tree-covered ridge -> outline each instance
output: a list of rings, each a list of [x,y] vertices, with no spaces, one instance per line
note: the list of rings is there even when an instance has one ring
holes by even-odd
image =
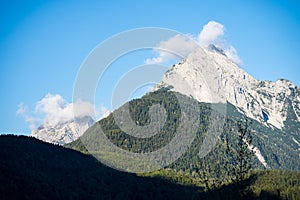
[[[64,147],[43,142],[33,138],[22,136],[9,136],[1,135],[0,139],[0,199],[167,199],[182,199],[186,198],[191,199],[197,194],[197,189],[193,186],[184,186],[176,184],[160,178],[147,178],[138,176],[134,174],[117,171],[102,164],[93,157]]]
[[[149,125],[151,122],[149,115],[149,109],[151,105],[158,104],[164,106],[167,116],[166,121],[161,130],[155,135],[149,138],[139,138],[131,136],[120,129],[114,118],[113,114],[99,121],[82,136],[90,144],[87,146],[99,146],[97,139],[97,130],[102,129],[113,144],[127,151],[139,153],[151,152],[160,148],[169,143],[176,133],[180,124],[180,115],[194,115],[193,109],[181,109],[178,97],[184,101],[191,102],[198,105],[200,112],[196,117],[198,122],[197,127],[196,137],[187,152],[169,167],[179,170],[183,170],[191,173],[203,168],[202,164],[204,161],[209,165],[215,165],[216,159],[221,165],[229,160],[227,152],[228,147],[227,142],[234,153],[236,152],[238,137],[238,122],[242,120],[248,121],[251,125],[249,128],[251,132],[253,145],[259,149],[268,166],[264,166],[256,157],[253,161],[253,168],[260,168],[300,170],[298,146],[293,142],[290,134],[286,131],[282,131],[273,127],[267,126],[258,122],[245,117],[232,105],[228,103],[226,106],[227,112],[225,116],[212,108],[212,104],[198,102],[189,97],[171,91],[167,88],[163,88],[157,91],[148,93],[140,99],[136,99],[126,103],[123,107],[128,106],[131,118],[137,125],[142,126]],[[204,138],[209,134],[215,124],[210,121],[212,116],[216,120],[225,118],[225,122],[222,128],[220,136],[218,137],[217,144],[205,159],[200,159],[198,155]],[[80,139],[65,146],[85,152],[87,152]],[[187,127],[194,125],[187,122]]]
[[[214,188],[211,190],[205,192],[204,193],[202,189],[198,197],[208,197],[208,199],[295,199],[299,199],[300,195],[300,172],[291,171],[275,170],[257,170],[251,173],[249,177],[239,182],[228,184],[222,184],[218,187]],[[174,183],[188,186],[195,185],[201,188],[205,188],[205,180],[202,179],[195,173],[192,175],[185,173],[182,171],[177,171],[173,169],[166,169],[157,171],[154,172],[141,174],[144,176],[151,177],[161,177]],[[245,193],[243,196],[238,189],[242,181],[245,186]],[[212,178],[210,181],[214,181]],[[203,196],[201,194],[206,194]]]
[[[210,190],[206,190],[204,181],[196,171],[192,174],[180,170],[170,169],[164,169],[150,173],[136,174],[127,173],[118,171],[105,166],[91,156],[59,146],[43,142],[33,138],[22,136],[1,135],[0,138],[0,193],[1,199],[242,199],[297,199],[300,195],[300,172],[276,171],[254,171],[248,178],[244,180],[247,190],[246,196],[241,196],[238,189],[238,183],[224,184]]]

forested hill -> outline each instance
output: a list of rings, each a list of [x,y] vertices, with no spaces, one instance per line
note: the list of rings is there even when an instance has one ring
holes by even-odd
[[[205,137],[215,133],[217,128],[211,126],[224,126],[217,130],[221,133],[217,136],[217,144],[205,158],[210,164],[214,165],[217,159],[222,164],[230,159],[226,153],[226,138],[235,153],[238,140],[237,125],[240,120],[247,120],[251,126],[249,126],[253,139],[252,143],[258,150],[255,155],[253,161],[253,168],[268,169],[300,170],[299,153],[299,147],[293,140],[289,131],[284,131],[273,127],[267,126],[255,120],[248,118],[239,112],[238,108],[229,103],[220,106],[225,107],[226,111],[225,115],[218,113],[217,104],[211,104],[199,102],[192,98],[170,90],[170,88],[162,88],[156,91],[151,92],[138,99],[135,99],[126,103],[107,117],[96,123],[85,132],[78,140],[66,145],[68,147],[81,151],[86,151],[86,146],[90,151],[97,152],[101,152],[99,137],[100,132],[103,131],[108,139],[117,146],[127,151],[138,153],[153,152],[167,145],[174,137],[177,133],[181,124],[181,116],[187,116],[196,115],[198,124],[198,128],[196,132],[196,137],[185,154],[169,167],[179,170],[187,171],[191,173],[204,167],[200,165],[204,160],[199,158],[199,152]],[[115,112],[123,112],[123,109],[129,108],[129,112],[133,122],[140,126],[145,126],[152,123],[149,113],[150,106],[158,104],[164,106],[166,113],[166,120],[160,131],[155,135],[148,138],[140,138],[132,136],[128,134],[120,128],[115,119]],[[192,121],[185,121],[187,130],[195,125]],[[190,103],[198,107],[199,112],[189,108]],[[220,123],[213,123],[210,121],[217,121],[220,120]],[[188,109],[181,109],[187,105]],[[124,163],[117,163],[121,166]],[[85,140],[85,144],[81,143]]]
[[[190,199],[195,195],[198,188],[178,185],[159,178],[154,178],[140,177],[134,174],[127,173],[118,171],[105,166],[92,157],[70,149],[55,145],[43,142],[33,138],[22,136],[8,136],[2,135],[0,138],[0,199],[183,199],[185,198]]]
[[[236,186],[240,183],[225,185],[209,191],[203,189],[201,185],[201,180],[186,174],[181,171],[176,171],[169,169],[138,175],[118,171],[105,166],[90,156],[59,146],[43,142],[33,138],[22,136],[1,135],[0,140],[0,199],[123,199],[214,199],[242,199]],[[248,186],[247,199],[297,199],[300,195],[300,172],[272,171],[260,171],[252,174],[252,176],[245,181]]]

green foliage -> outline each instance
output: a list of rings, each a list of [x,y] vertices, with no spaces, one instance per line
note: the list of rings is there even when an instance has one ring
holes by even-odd
[[[253,150],[254,148],[252,144],[252,136],[249,129],[249,125],[247,119],[245,122],[241,121],[239,121],[237,125],[238,130],[238,134],[237,147],[234,152],[233,149],[227,138],[226,139],[226,151],[229,158],[228,162],[226,164],[226,168],[227,176],[229,176],[232,182],[237,183],[235,182],[240,182],[240,183],[248,177],[249,177],[249,173],[252,167],[252,160],[254,155]],[[240,189],[244,191],[244,186],[240,184]]]
[[[195,187],[179,185],[158,177],[142,177],[134,174],[117,171],[102,164],[91,156],[69,149],[56,145],[43,142],[36,139],[23,136],[2,136],[0,138],[0,198],[3,199],[186,199],[191,199],[197,195],[197,191]]]
[[[266,193],[273,196],[274,198],[281,199],[292,199],[294,200],[299,199],[300,195],[300,172],[283,171],[275,170],[268,170],[264,171],[258,171],[254,173],[256,178],[255,182],[249,187],[251,191],[255,194],[255,196],[263,198],[266,194]]]
[[[43,142],[33,138],[22,136],[1,136],[0,137],[0,193],[1,199],[243,199],[298,199],[300,192],[300,172],[276,171],[255,171],[247,178],[242,183],[248,188],[246,196],[241,196],[237,188],[239,182],[233,183],[221,182],[218,187],[213,187],[209,190],[205,190],[205,180],[202,179],[197,172],[189,173],[182,170],[169,169],[164,169],[150,173],[136,174],[121,172],[107,167],[88,155],[59,146]],[[212,177],[208,176],[209,184],[213,184],[215,176],[214,170],[211,170]],[[221,141],[218,145],[222,146]]]
[[[243,198],[247,196],[251,197],[264,198],[270,197],[275,198],[285,198],[292,199],[299,194],[299,188],[285,184],[279,189],[267,184],[268,188],[261,187],[261,177],[269,177],[264,174],[250,173],[252,169],[266,169],[248,148],[257,147],[265,159],[269,167],[273,169],[281,169],[300,170],[298,146],[293,142],[292,137],[300,141],[299,130],[299,124],[294,122],[294,116],[288,116],[284,130],[280,130],[270,125],[264,125],[258,122],[245,117],[232,105],[228,103],[226,119],[217,143],[213,150],[206,156],[200,159],[198,154],[204,139],[210,133],[209,127],[213,125],[210,121],[210,116],[215,116],[214,120],[220,120],[224,118],[224,115],[212,109],[212,104],[200,103],[188,97],[169,91],[168,88],[163,88],[157,91],[152,92],[139,99],[133,100],[126,104],[129,106],[131,119],[141,126],[152,124],[149,114],[149,109],[151,105],[159,104],[164,106],[167,113],[167,119],[163,127],[155,136],[148,138],[138,138],[130,136],[121,130],[115,122],[112,114],[108,117],[100,121],[82,136],[93,146],[97,146],[97,131],[100,127],[112,143],[125,150],[140,153],[151,152],[159,149],[169,143],[178,129],[181,115],[189,115],[194,114],[193,110],[189,110],[182,112],[178,100],[178,96],[186,102],[190,101],[199,106],[200,112],[197,118],[199,122],[195,139],[183,156],[170,165],[168,170],[162,170],[148,174],[143,174],[146,176],[160,176],[174,183],[179,183],[183,185],[194,185],[201,188],[202,194],[205,198],[212,194],[212,198],[220,198],[224,195],[229,198]],[[87,153],[88,151],[83,147],[83,144],[78,140],[66,146]],[[89,152],[97,155],[97,153],[114,158],[115,155],[107,155],[103,152]],[[134,164],[147,165],[144,163],[132,163]],[[269,172],[275,176],[277,172]],[[194,126],[188,122],[187,126]],[[123,162],[121,158],[116,160]],[[278,195],[278,189],[281,195]],[[260,190],[257,188],[265,188]]]
[[[178,97],[186,101],[190,101],[199,106],[200,112],[197,118],[199,122],[196,137],[186,153],[175,162],[168,167],[178,170],[182,170],[191,173],[195,171],[201,171],[203,159],[199,159],[198,154],[205,136],[210,134],[208,128],[213,125],[210,122],[210,117],[213,113],[217,121],[225,116],[211,109],[213,105],[205,103],[200,103],[190,98],[180,94],[172,92],[167,88],[163,88],[157,91],[149,93],[141,98],[133,100],[126,104],[129,106],[131,119],[141,126],[152,124],[149,114],[149,109],[151,105],[158,104],[164,106],[167,114],[167,119],[161,130],[155,135],[149,138],[139,138],[131,136],[120,129],[114,120],[113,113],[106,118],[99,121],[82,136],[87,140],[90,146],[95,147],[99,146],[97,139],[97,130],[102,129],[109,140],[117,146],[127,151],[142,153],[151,152],[161,148],[170,142],[176,133],[180,124],[180,116],[184,114],[187,115],[193,115],[195,110],[188,110],[182,113],[178,100]],[[292,139],[289,133],[275,128],[266,126],[249,118],[245,118],[251,126],[247,127],[252,134],[252,144],[259,149],[268,164],[271,169],[279,169],[300,170],[298,147]],[[239,146],[235,141],[239,141],[239,137],[237,124],[243,116],[234,106],[228,103],[226,119],[220,138],[218,138],[218,144],[206,157],[206,164],[211,169],[217,168],[216,161],[217,159],[221,166],[232,159],[225,144],[229,144],[230,150],[234,153],[238,153]],[[66,145],[66,147],[75,149],[85,153],[89,153],[79,139],[78,140]],[[258,168],[263,169],[264,167],[257,158],[254,158],[251,164],[254,169]],[[187,127],[195,126],[194,124],[187,122]],[[294,134],[293,137],[300,140],[299,136]]]
[[[138,174],[141,176],[148,177],[159,177],[169,181],[173,183],[182,185],[187,186],[196,186],[198,187],[203,186],[201,183],[200,179],[198,177],[194,177],[187,173],[181,170],[180,171],[176,171],[175,169],[166,168],[168,169],[162,169],[157,171],[145,173]]]

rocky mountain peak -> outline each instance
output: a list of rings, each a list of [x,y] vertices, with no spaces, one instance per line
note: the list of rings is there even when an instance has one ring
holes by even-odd
[[[85,116],[85,117],[76,118],[72,120],[65,122],[56,124],[55,126],[46,124],[41,124],[43,125],[39,126],[37,130],[32,131],[31,136],[32,136],[38,139],[51,143],[63,145],[65,144],[73,141],[80,137],[88,128],[94,124],[94,120],[90,117],[89,116]]]
[[[225,56],[226,56],[226,55],[223,49],[220,48],[215,46],[214,44],[210,44],[208,47],[208,48],[210,51],[219,53]]]
[[[215,103],[222,102],[228,102],[237,107],[240,112],[253,119],[268,126],[272,126],[282,130],[288,115],[292,113],[296,116],[296,120],[300,123],[300,90],[291,82],[284,79],[280,79],[275,82],[267,81],[260,81],[251,76],[238,66],[227,58],[221,50],[213,45],[206,48],[199,48],[188,56],[184,61],[174,66],[166,72],[161,83],[157,85],[155,89],[163,87],[171,86],[172,90],[194,98],[201,102]]]

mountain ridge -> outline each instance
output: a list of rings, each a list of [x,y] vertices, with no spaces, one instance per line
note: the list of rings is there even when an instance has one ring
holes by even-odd
[[[278,129],[291,132],[296,141],[300,141],[299,135],[300,133],[300,89],[290,81],[285,79],[279,79],[274,82],[257,80],[246,72],[227,57],[222,49],[214,45],[210,45],[206,48],[200,47],[189,55],[186,59],[171,67],[164,75],[161,82],[154,87],[150,92],[164,87],[171,88],[171,90],[193,98],[200,102],[212,103],[216,103],[220,102],[224,103],[228,102],[236,106],[239,112],[260,123],[273,129]],[[37,130],[33,131],[31,135],[44,141],[62,145],[74,141],[95,122],[90,119],[84,118],[85,122],[78,122],[78,119],[72,120],[63,124],[59,124],[54,127],[45,125],[41,125]]]
[[[187,96],[171,91],[172,89],[162,88],[153,92],[147,94],[141,98],[130,101],[123,107],[125,108],[129,105],[130,115],[133,121],[138,121],[140,126],[148,125],[151,120],[148,114],[150,105],[160,104],[164,106],[167,112],[167,120],[162,128],[156,135],[149,138],[137,138],[130,135],[122,130],[115,121],[113,113],[96,123],[83,134],[80,138],[65,146],[87,153],[96,153],[95,156],[101,160],[103,155],[105,160],[107,158],[105,154],[97,154],[97,152],[102,152],[100,143],[102,131],[109,141],[116,146],[126,151],[138,153],[146,153],[155,151],[169,143],[176,133],[177,127],[181,124],[179,119],[181,115],[195,115],[194,110],[186,111],[180,111],[177,97],[182,95],[181,99],[188,98],[199,105],[200,111],[197,115],[198,121],[198,129],[194,140],[187,151],[177,160],[168,167],[185,170],[191,172],[202,168],[201,164],[204,158],[199,158],[199,152],[202,146],[204,138],[208,135],[212,134],[209,128],[210,124],[210,120],[218,120],[224,118],[222,113],[212,115],[214,104],[199,102]],[[225,143],[225,138],[228,138],[232,148],[236,149],[238,138],[236,124],[241,120],[247,120],[251,124],[250,129],[252,134],[253,140],[252,144],[255,149],[256,157],[253,161],[253,167],[258,168],[296,170],[300,170],[299,159],[299,146],[294,140],[298,141],[299,137],[283,130],[266,126],[250,118],[245,117],[234,105],[227,103],[227,115],[219,136],[216,135],[216,145],[212,147],[211,151],[206,157],[213,166],[216,160],[222,162],[226,162],[228,155],[226,155],[224,147]],[[113,163],[123,166],[127,159],[117,161],[118,159]],[[108,158],[113,155],[108,152]],[[123,155],[116,155],[117,159]]]
[[[282,129],[287,118],[287,108],[290,102],[294,109],[290,111],[294,112],[296,116],[296,121],[300,123],[300,89],[289,80],[279,79],[275,82],[267,81],[260,81],[251,76],[238,66],[227,58],[227,57],[214,47],[209,46],[208,48],[199,48],[181,62],[171,67],[165,74],[161,82],[154,89],[171,86],[172,90],[192,97],[201,102],[215,103],[222,102],[229,102],[239,108],[247,116],[267,125],[272,125],[277,128]]]
[[[300,89],[288,80],[280,79],[275,82],[257,80],[231,61],[216,47],[211,47],[207,48],[199,48],[185,59],[177,64],[172,66],[164,75],[162,81],[158,84],[149,92],[141,98],[125,103],[120,109],[126,108],[127,104],[134,106],[129,108],[132,112],[130,116],[134,122],[139,122],[139,126],[147,126],[151,121],[148,116],[149,108],[154,101],[170,109],[166,119],[172,120],[163,127],[170,126],[160,131],[166,135],[159,134],[163,139],[159,140],[154,138],[159,145],[146,140],[140,140],[127,136],[125,131],[116,124],[113,115],[101,120],[91,128],[87,130],[82,139],[88,143],[82,144],[76,142],[69,145],[72,149],[78,145],[79,149],[84,149],[81,145],[90,145],[89,139],[95,143],[96,133],[102,127],[105,134],[115,145],[128,151],[133,151],[137,153],[147,152],[145,142],[154,145],[150,150],[156,150],[175,135],[171,132],[176,132],[180,111],[180,106],[176,106],[178,99],[173,97],[176,96],[189,101],[198,102],[202,110],[198,113],[200,121],[199,127],[201,127],[197,132],[196,142],[192,144],[190,155],[186,154],[182,160],[176,161],[173,167],[180,166],[185,167],[181,163],[187,163],[197,166],[197,162],[201,162],[198,158],[198,148],[203,141],[197,137],[202,138],[206,135],[215,134],[210,131],[217,131],[217,129],[209,129],[209,126],[214,126],[217,124],[209,125],[209,121],[202,120],[203,116],[209,120],[212,110],[220,108],[225,116],[219,123],[224,123],[223,132],[229,132],[225,134],[220,133],[215,136],[224,143],[221,137],[231,137],[233,144],[237,138],[234,126],[241,119],[246,118],[254,124],[251,128],[254,136],[253,143],[254,152],[256,156],[256,166],[261,168],[300,170],[300,167],[297,161],[300,157],[299,147],[300,135],[300,125],[298,117],[300,113]],[[190,170],[196,170],[192,167],[187,167]],[[97,148],[92,150],[97,152]]]

